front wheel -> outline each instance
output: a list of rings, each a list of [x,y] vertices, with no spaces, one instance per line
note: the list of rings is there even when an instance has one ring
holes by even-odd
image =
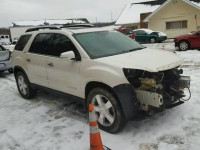
[[[22,72],[18,72],[16,76],[16,81],[18,89],[19,92],[22,97],[26,99],[30,99],[34,97],[36,93],[37,92],[33,89],[32,88],[30,85],[29,81],[26,75]]]
[[[179,44],[179,50],[184,51],[188,50],[189,48],[189,43],[186,41],[181,41]]]
[[[96,88],[92,90],[91,90],[87,98],[87,101],[88,105],[91,104],[93,104],[95,113],[97,118],[98,124],[101,129],[111,133],[114,133],[122,129],[126,122],[125,118],[120,106],[115,97],[113,94],[105,89],[101,88]]]
[[[156,39],[154,38],[150,38],[150,42],[149,40],[150,43],[155,43],[156,41]]]
[[[12,68],[8,70],[9,73],[13,73],[13,69]]]

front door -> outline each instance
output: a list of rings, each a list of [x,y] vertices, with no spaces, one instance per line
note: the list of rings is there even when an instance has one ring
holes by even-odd
[[[48,40],[48,48],[47,55],[49,56],[47,59],[47,68],[48,84],[49,88],[51,88],[69,94],[78,96],[80,92],[80,66],[81,62],[79,61],[72,60],[68,60],[60,58],[60,55],[64,52],[72,51],[73,52],[77,55],[78,52],[76,48],[69,38],[65,35],[61,34],[51,34],[51,35]]]
[[[198,48],[199,50],[200,46],[200,31],[194,34],[192,35],[194,36],[189,37],[190,45],[191,43],[192,48]]]

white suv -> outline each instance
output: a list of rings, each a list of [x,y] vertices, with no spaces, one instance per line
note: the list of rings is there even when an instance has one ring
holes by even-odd
[[[72,28],[63,28],[59,29],[55,28],[35,28],[27,31],[27,33],[21,36],[12,54],[14,68],[14,72],[17,83],[18,90],[22,97],[29,99],[34,97],[38,89],[43,88],[61,92],[75,100],[79,100],[84,103],[87,109],[88,104],[93,103],[100,128],[108,132],[115,133],[124,126],[126,121],[135,117],[139,111],[155,111],[178,105],[184,102],[180,100],[185,96],[183,90],[185,88],[189,90],[190,78],[185,76],[181,76],[182,70],[177,68],[182,64],[182,60],[175,54],[170,52],[145,48],[130,38],[116,31],[104,28],[86,28],[82,29]]]

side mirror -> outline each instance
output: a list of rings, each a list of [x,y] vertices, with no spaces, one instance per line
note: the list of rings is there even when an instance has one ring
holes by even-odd
[[[75,59],[75,55],[73,51],[69,51],[61,53],[60,57],[61,59],[70,60]]]

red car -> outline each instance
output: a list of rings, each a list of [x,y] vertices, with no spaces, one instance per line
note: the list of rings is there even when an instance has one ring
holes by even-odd
[[[135,39],[135,36],[133,30],[129,28],[118,28],[120,29],[115,29],[118,31],[128,36],[133,39]]]
[[[200,49],[200,31],[196,31],[198,32],[190,33],[190,34],[177,37],[174,39],[175,45],[175,47],[180,47],[178,48],[182,51],[185,51],[189,49]]]

